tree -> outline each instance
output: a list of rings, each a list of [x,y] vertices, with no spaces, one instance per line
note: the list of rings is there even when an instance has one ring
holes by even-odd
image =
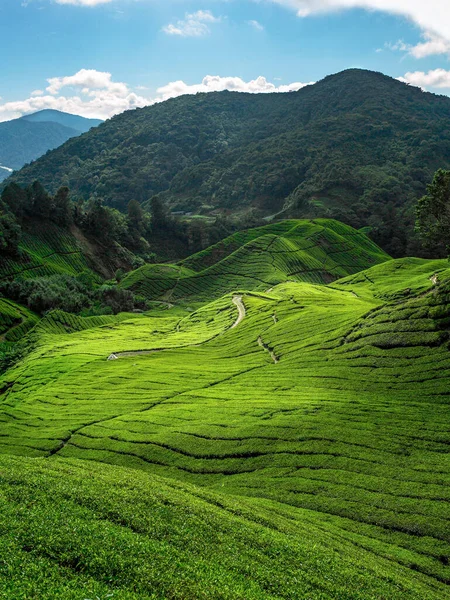
[[[127,221],[130,241],[132,246],[136,248],[140,246],[140,240],[145,230],[144,217],[144,213],[141,206],[139,202],[133,199],[128,203],[127,212]]]
[[[34,181],[29,189],[30,199],[30,208],[33,214],[45,219],[49,219],[52,213],[53,207],[53,200],[39,181]]]
[[[1,196],[2,200],[13,214],[20,220],[23,216],[23,213],[26,208],[28,200],[28,196],[27,191],[23,189],[16,183],[12,182],[5,187],[3,191]]]
[[[419,200],[416,209],[416,230],[425,246],[442,255],[450,253],[450,171],[439,169],[435,174],[432,182],[427,188],[428,193]]]
[[[153,196],[150,200],[150,210],[152,218],[152,229],[156,230],[160,229],[164,229],[167,225],[168,219],[166,211],[164,206],[159,196]]]
[[[141,233],[142,229],[143,221],[143,211],[141,206],[139,202],[135,200],[131,200],[128,204],[127,210],[128,214],[128,219],[132,227]]]
[[[66,226],[70,225],[73,221],[73,207],[72,203],[70,199],[70,192],[68,187],[64,186],[59,188],[54,198],[54,214],[52,218],[55,222],[62,226]]]
[[[111,224],[109,219],[109,215],[107,209],[103,205],[102,199],[98,197],[91,197],[87,204],[85,216],[85,221],[87,229],[103,241],[110,237],[111,229]]]
[[[3,252],[11,254],[15,254],[17,251],[21,236],[21,230],[12,213],[3,211],[0,205],[0,252]]]

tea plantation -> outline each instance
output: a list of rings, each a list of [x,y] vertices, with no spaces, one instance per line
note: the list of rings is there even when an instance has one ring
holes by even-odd
[[[23,231],[18,257],[2,258],[0,265],[0,280],[16,277],[36,277],[57,274],[64,274],[75,275],[90,268],[83,253],[74,236],[50,222],[34,223],[33,231]]]
[[[288,280],[316,283],[326,283],[359,271],[369,266],[386,261],[390,258],[365,235],[346,225],[329,219],[311,220],[289,220],[234,234],[215,245],[183,261],[178,265],[146,265],[128,275],[122,282],[122,286],[150,299],[159,299],[171,302],[188,301],[206,302],[219,297],[233,289],[238,288],[263,291],[269,287]]]
[[[182,306],[148,313],[84,318],[55,311],[44,317],[28,335],[29,353],[0,378],[0,598],[17,599],[166,599],[390,599],[442,600],[448,597],[450,574],[450,462],[448,448],[450,441],[450,271],[448,260],[390,259],[364,236],[334,222],[284,222],[231,239],[176,266],[146,266],[126,277],[153,299],[183,299]],[[154,288],[152,280],[165,280],[176,285]]]

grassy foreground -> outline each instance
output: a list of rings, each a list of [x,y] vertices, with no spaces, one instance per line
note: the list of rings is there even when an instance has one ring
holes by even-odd
[[[222,599],[309,598],[331,599],[428,598],[432,600],[442,598],[442,588],[431,580],[361,548],[358,544],[334,534],[333,525],[325,527],[314,514],[270,502],[249,501],[133,470],[70,459],[51,461],[2,457],[0,461],[0,478],[2,493],[0,497],[0,598],[11,599],[37,598],[41,600],[98,598],[141,599]]]
[[[0,379],[0,475],[3,524],[1,528],[0,597],[17,598],[160,598],[445,599],[448,595],[450,548],[449,498],[450,274],[447,261],[404,259],[380,263],[327,285],[289,281],[252,293],[238,288],[190,313],[175,308],[151,315],[83,318],[52,312],[33,329],[33,350]],[[236,298],[241,298],[246,314],[238,326]],[[107,360],[113,352],[119,360]]]

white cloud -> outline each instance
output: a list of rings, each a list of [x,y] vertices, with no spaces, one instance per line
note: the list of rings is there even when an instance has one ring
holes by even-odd
[[[54,96],[63,88],[67,87],[78,88],[82,89],[83,93],[93,96],[100,92],[106,91],[112,94],[120,96],[126,96],[129,90],[127,85],[123,83],[117,83],[113,82],[111,73],[98,71],[91,69],[82,69],[72,76],[60,77],[56,77],[48,79],[49,86],[45,90]]]
[[[264,27],[261,23],[256,20],[249,20],[247,23],[252,27],[258,31],[264,31]]]
[[[105,119],[127,110],[151,105],[181,95],[228,90],[237,92],[264,93],[296,91],[309,84],[298,82],[278,86],[270,82],[263,76],[247,82],[238,77],[206,76],[201,83],[190,85],[182,81],[176,81],[159,88],[154,98],[147,98],[132,92],[125,83],[114,82],[110,73],[84,69],[71,76],[50,78],[46,93],[36,94],[37,90],[27,99],[0,104],[0,122],[9,120],[44,109],[53,109],[83,116]],[[63,88],[72,89],[73,93],[58,94]]]
[[[399,40],[395,43],[385,43],[384,48],[390,50],[394,51],[409,52],[411,48],[411,45],[407,44],[402,40]]]
[[[171,23],[164,27],[163,30],[167,35],[175,35],[183,37],[203,37],[211,32],[209,25],[220,22],[222,17],[215,17],[210,10],[200,10],[194,13],[185,13],[185,20],[178,20],[175,24]]]
[[[159,88],[157,92],[160,99],[165,100],[174,97],[186,94],[194,94],[202,92],[210,92],[227,90],[232,91],[254,93],[262,93],[283,92],[296,91],[309,84],[297,82],[286,85],[275,86],[273,83],[268,82],[266,78],[261,76],[254,80],[247,82],[238,77],[206,76],[200,84],[189,85],[182,81],[172,82],[165,86]]]
[[[54,77],[47,80],[48,85],[45,93],[41,90],[36,90],[25,100],[0,104],[0,121],[4,121],[19,117],[25,114],[49,108],[89,117],[106,118],[132,108],[141,107],[148,104],[148,99],[136,94],[130,90],[126,83],[114,82],[110,73],[86,69],[82,69],[73,75],[64,77]],[[69,93],[65,94],[59,93],[66,88]]]
[[[430,87],[435,88],[445,88],[450,89],[450,71],[443,69],[434,69],[436,70],[431,70],[426,73],[422,71],[410,72],[406,73],[403,77],[397,78],[401,81],[425,89]]]
[[[406,17],[427,31],[432,31],[446,39],[450,39],[450,3],[446,0],[322,0],[269,0],[296,11],[299,17],[305,17],[316,14],[358,8],[383,11]]]
[[[422,35],[425,41],[413,46],[409,50],[409,54],[418,59],[434,55],[450,54],[450,40],[440,36],[430,31],[425,31]]]
[[[414,45],[407,44],[402,40],[397,41],[395,44],[390,43],[386,43],[384,48],[391,50],[404,52],[413,57],[419,59],[428,57],[434,55],[439,55],[446,54],[450,56],[450,39],[446,39],[431,31],[425,31],[421,34],[424,41]]]

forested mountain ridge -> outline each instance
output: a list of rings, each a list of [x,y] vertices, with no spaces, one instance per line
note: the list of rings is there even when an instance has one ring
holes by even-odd
[[[94,193],[111,205],[123,209],[131,198],[143,202],[158,193],[173,210],[206,213],[216,210],[238,212],[254,208],[267,215],[286,209],[284,215],[335,217],[357,227],[372,225],[378,243],[390,242],[389,251],[399,254],[407,250],[405,220],[412,225],[412,207],[437,168],[450,166],[450,99],[424,92],[379,73],[354,69],[330,76],[297,92],[262,95],[222,92],[180,97],[146,108],[125,112],[79,138],[71,140],[13,176],[22,185],[38,179],[53,192],[61,184],[69,185],[73,193],[88,197]]]
[[[40,157],[46,152],[59,146],[69,139],[77,136],[100,124],[100,120],[86,118],[54,110],[44,110],[12,120],[0,123],[0,165],[9,169],[19,169],[25,164]],[[0,181],[8,176],[7,170],[0,170]]]

